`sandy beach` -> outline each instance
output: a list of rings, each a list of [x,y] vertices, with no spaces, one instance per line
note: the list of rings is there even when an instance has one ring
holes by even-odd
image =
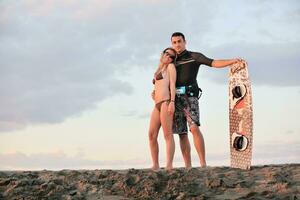
[[[114,200],[129,199],[174,199],[178,200],[187,199],[289,199],[300,199],[300,164],[284,164],[282,165],[274,165],[254,166],[249,171],[224,167],[193,168],[188,170],[182,168],[178,168],[171,171],[162,170],[154,171],[147,169],[107,170],[72,170],[50,171],[46,170],[38,171],[0,171],[0,199],[89,199],[93,200],[100,199]]]

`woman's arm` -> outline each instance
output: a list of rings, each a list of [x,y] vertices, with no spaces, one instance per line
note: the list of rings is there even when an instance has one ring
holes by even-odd
[[[175,102],[176,86],[176,69],[174,65],[174,64],[170,63],[168,67],[170,79],[170,102],[168,107],[168,111],[169,115],[173,115],[175,111]]]
[[[175,64],[170,63],[172,64],[169,64],[168,68],[170,77],[170,95],[171,101],[175,101],[176,88],[175,84],[176,86],[176,69],[174,65]]]

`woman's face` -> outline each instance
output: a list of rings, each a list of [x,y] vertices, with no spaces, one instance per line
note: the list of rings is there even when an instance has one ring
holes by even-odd
[[[176,56],[174,52],[172,50],[168,49],[164,51],[162,58],[162,62],[166,64],[168,64],[174,61],[174,60]]]

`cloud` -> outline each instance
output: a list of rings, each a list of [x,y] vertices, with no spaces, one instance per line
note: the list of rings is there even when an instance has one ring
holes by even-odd
[[[218,14],[224,17],[218,17],[213,30],[208,31],[211,33],[203,36],[207,39],[200,43],[193,45],[193,49],[197,50],[196,45],[200,46],[207,56],[217,59],[228,59],[238,57],[244,58],[249,62],[250,77],[253,84],[258,85],[279,86],[283,87],[288,86],[300,86],[300,80],[297,75],[300,71],[298,67],[300,48],[299,26],[300,16],[299,12],[300,8],[300,4],[296,1],[292,1],[288,3],[277,1],[273,2],[267,1],[257,1],[257,4],[246,2],[234,2],[235,6],[240,8],[232,12],[232,7],[230,6],[233,2],[229,0],[229,4],[222,9]],[[220,83],[224,83],[224,78],[226,83],[228,70],[208,70],[204,77]],[[226,25],[225,28],[222,24]]]
[[[287,130],[286,129],[285,134],[290,135],[292,135],[296,133],[294,130]]]
[[[299,43],[257,44],[237,44],[235,38],[220,35],[220,29],[229,30],[227,25],[235,20],[232,10],[233,1],[229,1],[227,9],[217,1],[210,1],[209,5],[206,1],[174,1],[169,0],[159,1],[154,0],[144,1],[133,0],[115,1],[68,1],[33,0],[29,1],[5,1],[0,4],[0,87],[0,132],[25,128],[28,124],[47,123],[62,123],[66,118],[79,115],[86,110],[94,109],[98,103],[115,95],[124,94],[133,95],[135,91],[128,82],[122,81],[122,77],[130,76],[128,68],[137,67],[144,67],[156,65],[159,52],[170,44],[169,37],[173,31],[183,31],[191,42],[191,47],[202,46],[214,56],[229,57],[235,55],[247,58],[251,67],[251,76],[255,84],[299,85],[299,80],[296,76],[300,72],[294,63],[298,63]],[[262,4],[262,9],[253,6],[246,10],[250,16],[241,15],[241,21],[245,16],[249,20],[253,15],[250,10],[258,11],[260,19],[272,20],[272,14],[267,15],[264,11],[270,4]],[[294,25],[300,17],[294,10],[280,20],[280,24],[289,24],[287,19],[291,20]],[[235,33],[240,39],[251,27],[244,26]],[[261,28],[260,34],[252,38],[273,33],[268,29]],[[221,80],[219,72],[208,77],[214,80]],[[272,76],[266,73],[265,67],[272,71]],[[270,22],[260,21],[260,27]],[[288,10],[291,6],[285,6],[284,11]],[[220,40],[210,40],[211,36]],[[296,31],[290,30],[286,33],[293,33]],[[228,43],[220,45],[222,40]],[[241,2],[240,7],[246,8]],[[282,11],[279,16],[285,16]]]
[[[149,119],[151,114],[151,110],[150,112],[146,112],[142,113],[137,116],[139,120],[140,119]]]
[[[28,155],[20,152],[17,152],[5,154],[0,154],[0,159],[1,161],[0,166],[0,170],[40,170],[44,169],[51,170],[74,169],[121,169],[144,166],[142,161],[138,159],[124,160],[92,160],[84,158],[82,154],[80,154],[73,156],[66,155],[63,151],[54,151],[56,152],[40,153],[32,154]]]
[[[296,43],[289,43],[257,44],[242,43],[242,44],[233,43],[220,46],[216,47],[213,54],[219,56],[216,59],[241,57],[247,60],[248,63],[251,82],[256,85],[281,86],[300,86],[300,80],[298,76],[300,73],[300,68],[297,66],[300,61],[299,55],[300,51],[300,42]],[[226,81],[228,70],[216,70],[212,69],[207,72],[209,77],[213,80],[219,83],[223,83]]]
[[[33,0],[26,2],[14,1],[1,3],[0,23],[1,27],[0,34],[0,107],[1,111],[0,118],[0,132],[24,128],[27,124],[48,123],[62,123],[66,118],[79,115],[86,110],[94,109],[96,104],[114,95],[134,93],[133,88],[129,83],[122,81],[119,77],[128,75],[126,69],[132,66],[146,66],[153,61],[153,52],[160,52],[162,48],[161,43],[169,44],[169,37],[173,30],[184,28],[185,20],[174,23],[174,14],[169,14],[170,8],[180,19],[186,19],[191,16],[185,13],[181,5],[187,6],[189,3],[172,4],[168,1],[149,1],[141,2],[136,0],[118,1],[91,1],[87,2],[53,1],[37,1]],[[201,12],[198,17],[207,16],[209,12]],[[203,28],[210,26],[207,19],[203,24]],[[157,15],[152,15],[154,10]]]
[[[127,110],[129,111],[125,111],[119,115],[122,115],[120,116],[127,117],[137,119],[149,119],[151,115],[152,111],[153,110],[148,111],[144,111],[132,110]]]
[[[85,151],[80,147],[76,155],[67,155],[64,151],[60,150],[49,152],[31,154],[27,154],[20,152],[5,153],[0,153],[0,170],[39,170],[46,169],[50,170],[73,169],[116,169],[139,168],[147,168],[151,165],[151,161],[150,157],[138,157],[135,159],[93,160],[85,158]],[[300,147],[300,142],[295,140],[296,141],[287,141],[283,142],[273,141],[269,141],[264,144],[258,144],[254,143],[253,152],[253,158],[252,165],[272,164],[299,163]],[[230,155],[228,151],[220,153],[215,153],[207,152],[207,162],[209,166],[219,166],[230,165]],[[183,157],[179,155],[174,157],[174,167],[180,167],[184,166]],[[199,166],[199,159],[195,151],[192,155],[193,166]],[[161,165],[164,166],[165,160],[165,154],[161,154]]]
[[[0,119],[1,123],[0,131],[5,131],[23,128],[29,123],[58,123],[71,116],[78,115],[86,110],[95,108],[97,103],[116,94],[130,94],[134,91],[131,85],[116,78],[115,73],[123,67],[122,60],[126,60],[124,55],[115,52],[120,48],[116,46],[122,38],[117,30],[113,32],[109,27],[101,26],[101,21],[106,21],[99,15],[100,22],[95,23],[77,19],[71,9],[62,5],[57,1],[52,4],[47,3],[40,5],[39,1],[33,1],[29,4],[25,2],[15,2],[2,6],[0,39],[1,43],[0,52],[0,106],[1,110]],[[105,34],[100,32],[104,28],[111,31]],[[75,6],[79,10],[79,5]]]
[[[296,140],[295,141],[283,142],[274,142],[276,141],[271,142],[271,141],[265,144],[257,144],[257,146],[254,142],[253,153],[253,163],[256,164],[269,164],[290,163],[295,163],[299,162],[300,156],[300,142]]]

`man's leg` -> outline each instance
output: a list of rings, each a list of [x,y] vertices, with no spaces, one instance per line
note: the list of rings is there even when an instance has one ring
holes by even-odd
[[[180,144],[181,151],[184,159],[185,167],[188,169],[192,167],[191,160],[191,150],[190,143],[188,137],[187,119],[186,116],[184,109],[186,107],[185,102],[185,97],[181,96],[176,96],[175,103],[175,111],[174,116],[173,131],[174,133],[179,134]]]
[[[205,150],[205,146],[204,139],[199,127],[196,125],[192,125],[190,128],[190,130],[193,136],[194,145],[195,147],[200,160],[200,166],[202,167],[206,167]]]
[[[188,169],[192,167],[191,162],[191,150],[190,143],[188,138],[188,134],[179,134],[180,142],[181,151],[184,159],[185,165],[186,168]]]

